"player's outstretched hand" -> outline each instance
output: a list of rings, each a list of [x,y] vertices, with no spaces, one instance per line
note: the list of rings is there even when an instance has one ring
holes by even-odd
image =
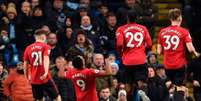
[[[201,54],[197,52],[195,54],[197,58],[199,58]]]
[[[45,73],[39,78],[42,80],[46,79],[47,77],[47,73]]]
[[[110,62],[112,61],[108,58],[105,59],[105,64],[106,66],[110,66],[112,62]]]
[[[193,86],[198,87],[200,87],[200,83],[196,80],[193,80]]]

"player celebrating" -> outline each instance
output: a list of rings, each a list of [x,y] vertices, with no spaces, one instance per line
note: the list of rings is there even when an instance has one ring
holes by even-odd
[[[101,70],[101,71],[95,69],[91,69],[85,68],[85,61],[83,57],[81,56],[76,56],[73,60],[72,62],[74,67],[73,69],[69,69],[69,70],[65,72],[64,70],[65,68],[59,70],[59,75],[60,77],[64,77],[68,79],[71,79],[75,88],[76,96],[77,101],[98,101],[98,99],[96,89],[96,77],[108,76],[112,74],[111,68],[110,64],[111,64],[107,58],[106,61],[106,65],[105,70]]]
[[[187,60],[185,54],[185,46],[186,46],[189,52],[194,54],[195,56],[199,56],[199,53],[196,52],[194,46],[193,46],[191,37],[188,31],[184,28],[180,27],[182,21],[182,17],[181,12],[180,10],[175,8],[176,9],[171,9],[168,16],[171,22],[171,24],[169,27],[161,29],[161,30],[158,36],[158,41],[157,50],[158,54],[162,54],[162,50],[164,50],[164,63],[167,75],[172,82],[178,86],[182,86],[185,78],[185,70],[187,62]]]
[[[146,65],[145,66],[146,58],[145,47],[150,48],[151,48],[152,44],[152,40],[151,39],[148,31],[146,27],[142,25],[135,23],[136,17],[136,13],[131,11],[129,11],[128,14],[128,24],[121,26],[117,29],[116,33],[117,43],[116,42],[118,52],[122,55],[122,59],[124,66],[126,70],[125,71],[127,77],[125,77],[126,81],[126,84],[127,88],[129,87],[129,84],[136,84],[140,90],[141,88],[142,90],[142,86],[146,86],[147,75],[148,71]],[[130,93],[133,91],[130,89],[127,89],[127,92]]]
[[[41,101],[45,100],[43,98],[44,94],[42,93],[45,91],[51,99],[54,99],[54,101],[61,101],[60,97],[56,88],[55,84],[51,78],[49,70],[49,62],[50,46],[49,46],[45,43],[46,39],[46,31],[39,29],[35,31],[35,38],[36,42],[32,44],[27,47],[24,53],[24,67],[25,75],[30,81],[31,82],[33,95],[36,101]],[[31,71],[30,78],[29,79],[28,72],[27,73],[28,69]],[[29,64],[30,66],[30,70],[29,68]]]

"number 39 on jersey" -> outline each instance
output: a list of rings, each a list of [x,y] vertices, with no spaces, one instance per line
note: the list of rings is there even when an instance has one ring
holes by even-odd
[[[163,37],[165,40],[166,47],[165,45],[164,50],[170,50],[168,49],[176,50],[178,48],[180,40],[178,36],[176,35],[171,36],[169,35],[164,35]]]

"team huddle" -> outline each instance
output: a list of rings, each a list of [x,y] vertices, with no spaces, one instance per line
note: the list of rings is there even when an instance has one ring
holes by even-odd
[[[134,97],[133,92],[137,90],[146,93],[148,89],[148,85],[147,81],[148,77],[148,69],[146,63],[146,50],[152,48],[152,40],[146,27],[135,22],[136,18],[135,12],[129,11],[127,17],[127,24],[119,27],[116,32],[116,48],[122,60],[123,66],[125,69],[125,79],[123,83],[126,84],[127,100],[130,101],[135,101],[136,98]],[[195,57],[199,57],[200,55],[194,48],[190,34],[187,29],[181,27],[182,17],[180,9],[171,9],[168,16],[171,22],[171,25],[167,27],[162,29],[158,35],[157,42],[157,54],[159,55],[164,54],[164,66],[167,76],[170,80],[165,83],[169,84],[166,86],[174,85],[179,89],[185,86],[184,84],[187,61],[185,53],[186,47],[190,53],[192,53]],[[46,92],[49,97],[55,101],[61,101],[61,98],[53,80],[52,79],[49,68],[50,61],[49,57],[51,48],[46,44],[46,33],[43,29],[38,29],[35,33],[36,42],[32,44],[27,47],[24,53],[24,67],[25,75],[30,82],[32,87],[33,96],[36,101],[41,101],[45,100],[43,92]],[[113,75],[111,67],[111,61],[107,59],[105,61],[106,66],[104,70],[89,69],[90,67],[85,67],[85,62],[84,57],[79,55],[73,58],[72,63],[74,68],[66,70],[67,69],[63,68],[59,71],[58,76],[62,78],[68,79],[72,81],[75,89],[76,99],[78,101],[98,101],[98,98],[96,90],[96,78],[101,77]],[[151,100],[147,97],[141,99],[144,101],[149,101]]]

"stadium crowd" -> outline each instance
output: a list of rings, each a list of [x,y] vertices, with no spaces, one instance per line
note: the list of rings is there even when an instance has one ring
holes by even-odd
[[[188,88],[184,86],[178,87],[172,83],[166,74],[166,70],[163,64],[159,63],[158,54],[150,48],[146,50],[146,65],[147,71],[146,88],[138,90],[132,90],[132,92],[128,92],[130,88],[126,85],[125,80],[126,78],[124,65],[121,56],[122,56],[116,48],[116,31],[121,26],[128,23],[128,14],[130,11],[135,12],[136,17],[135,21],[140,24],[146,26],[152,40],[155,38],[158,33],[155,33],[154,29],[158,17],[157,12],[158,9],[153,4],[152,0],[102,0],[0,0],[0,50],[0,101],[33,101],[34,99],[30,82],[24,75],[24,71],[23,58],[26,47],[35,42],[34,33],[35,35],[36,30],[41,29],[47,33],[47,44],[51,47],[50,58],[50,65],[49,69],[51,73],[51,76],[55,83],[59,94],[61,97],[62,101],[77,101],[77,95],[72,80],[60,77],[59,72],[61,72],[64,67],[66,71],[71,70],[76,65],[72,62],[77,55],[84,57],[85,65],[86,67],[98,70],[106,70],[107,60],[111,62],[112,75],[96,78],[96,90],[99,101],[193,101],[192,95],[190,96]],[[200,58],[189,61],[188,68],[185,68],[185,84],[190,81],[194,87],[194,99],[197,101],[201,101],[201,86],[200,88],[201,80],[201,62]],[[53,101],[48,94],[45,94],[45,101]]]

